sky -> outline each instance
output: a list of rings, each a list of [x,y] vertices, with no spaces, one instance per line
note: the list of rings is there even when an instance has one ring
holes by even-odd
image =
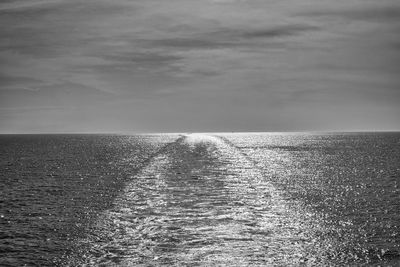
[[[167,0],[2,0],[0,6],[0,133],[103,133],[159,132],[304,131],[373,131],[400,130],[400,1],[394,0]]]

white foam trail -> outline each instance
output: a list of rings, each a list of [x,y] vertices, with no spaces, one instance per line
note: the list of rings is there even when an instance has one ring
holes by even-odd
[[[241,266],[254,263],[271,264],[287,262],[295,262],[301,258],[303,248],[293,243],[304,236],[292,234],[301,228],[287,207],[285,201],[267,177],[240,151],[218,137],[202,134],[190,134],[152,159],[142,171],[134,177],[114,203],[114,208],[104,213],[97,225],[98,235],[105,235],[104,240],[97,242],[93,249],[103,256],[90,256],[90,264],[97,265],[103,263],[109,264],[118,258],[118,264],[126,266],[141,264],[188,264],[215,265],[219,264]],[[278,255],[285,255],[284,262]]]

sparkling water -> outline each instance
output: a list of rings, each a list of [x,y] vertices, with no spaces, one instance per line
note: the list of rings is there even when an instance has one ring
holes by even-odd
[[[188,266],[226,266],[369,265],[398,266],[400,262],[400,133],[337,133],[333,134],[281,133],[206,133],[202,134],[163,134],[124,136],[110,135],[0,135],[0,265],[77,266],[163,266],[167,265]]]

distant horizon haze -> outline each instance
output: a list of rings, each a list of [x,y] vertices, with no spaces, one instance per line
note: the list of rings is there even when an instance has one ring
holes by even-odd
[[[285,135],[308,134],[348,134],[357,134],[390,133],[396,133],[400,132],[397,128],[392,130],[336,130],[314,131],[246,131],[217,131],[213,132],[209,131],[205,132],[199,131],[192,131],[170,132],[147,132],[141,131],[119,132],[54,132],[4,132],[0,133],[0,135],[174,135],[172,134],[179,135],[206,134],[235,134],[239,135],[250,134],[265,134],[278,135],[280,134]]]

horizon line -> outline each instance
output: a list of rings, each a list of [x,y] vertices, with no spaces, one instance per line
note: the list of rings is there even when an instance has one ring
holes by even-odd
[[[232,134],[257,134],[261,133],[268,134],[319,134],[342,133],[393,133],[400,132],[400,129],[382,130],[376,130],[370,129],[372,130],[320,130],[316,131],[312,130],[308,131],[307,130],[301,131],[213,131],[193,131],[171,132],[156,132],[148,131],[114,132],[56,132],[0,132],[0,135],[146,135],[169,134]]]

